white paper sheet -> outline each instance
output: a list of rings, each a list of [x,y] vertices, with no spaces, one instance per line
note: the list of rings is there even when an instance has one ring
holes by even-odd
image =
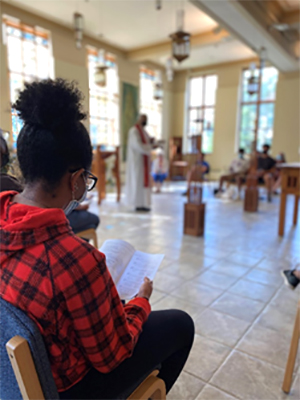
[[[117,285],[117,289],[122,300],[123,299],[131,299],[138,293],[139,289],[143,282],[145,277],[148,277],[152,281],[164,257],[164,254],[152,254],[144,253],[140,251],[135,251],[135,252]]]
[[[122,240],[116,239],[112,239],[105,241],[100,249],[100,251],[104,253],[106,257],[106,264],[109,270],[113,280],[116,285],[117,285],[126,267],[130,261],[135,252],[134,247],[127,242]]]

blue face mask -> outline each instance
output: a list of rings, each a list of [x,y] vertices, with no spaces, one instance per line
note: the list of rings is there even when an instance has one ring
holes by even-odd
[[[64,210],[65,215],[66,215],[70,214],[73,210],[77,208],[79,204],[83,202],[86,198],[87,193],[87,189],[86,187],[85,191],[82,196],[79,200],[77,200],[73,197],[75,197],[74,192],[72,193],[73,199],[72,199]]]

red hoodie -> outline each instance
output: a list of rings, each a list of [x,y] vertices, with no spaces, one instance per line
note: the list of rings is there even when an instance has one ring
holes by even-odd
[[[27,313],[36,323],[44,339],[48,351],[53,375],[59,392],[66,390],[82,379],[91,367],[103,373],[108,373],[116,367],[125,359],[130,357],[150,311],[149,302],[143,298],[136,298],[123,307],[116,289],[105,263],[105,256],[89,244],[73,234],[62,209],[45,209],[13,203],[12,199],[16,192],[2,192],[0,196],[1,210],[0,237],[1,249],[0,253],[1,271],[1,297]]]

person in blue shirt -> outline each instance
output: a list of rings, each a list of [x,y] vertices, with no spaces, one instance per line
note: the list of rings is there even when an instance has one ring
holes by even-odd
[[[197,155],[197,160],[196,158],[195,166],[200,166],[202,167],[203,179],[204,179],[205,174],[208,174],[210,170],[210,166],[208,162],[205,161],[205,154],[199,152]]]

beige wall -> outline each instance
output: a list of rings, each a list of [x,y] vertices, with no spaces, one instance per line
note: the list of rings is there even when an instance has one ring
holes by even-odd
[[[212,154],[207,155],[207,159],[211,164],[212,170],[219,171],[223,170],[230,162],[234,157],[238,147],[239,108],[240,81],[243,68],[248,66],[250,59],[247,62],[235,63],[212,66],[192,71],[178,73],[174,83],[174,117],[172,123],[172,135],[177,136],[182,136],[186,130],[184,123],[185,113],[185,93],[187,84],[189,77],[203,74],[214,73],[218,75],[218,86],[216,96],[216,103],[214,145]],[[300,135],[300,121],[299,112],[300,106],[299,101],[300,85],[299,74],[295,73],[281,75],[280,73],[277,88],[275,108],[274,133],[272,153],[274,156],[283,151],[286,155],[288,161],[296,161],[299,159]]]
[[[84,110],[87,111],[89,108],[89,92],[88,71],[85,66],[75,64],[60,60],[56,58],[54,66],[54,76],[66,79],[70,79],[75,80],[78,84],[84,96],[83,105]],[[89,122],[88,117],[85,121],[85,125],[89,130]]]
[[[292,73],[284,75],[280,74],[277,89],[277,98],[275,108],[274,135],[273,146],[273,154],[277,154],[282,151],[284,152],[288,161],[297,161],[300,157],[300,82],[298,73]]]

